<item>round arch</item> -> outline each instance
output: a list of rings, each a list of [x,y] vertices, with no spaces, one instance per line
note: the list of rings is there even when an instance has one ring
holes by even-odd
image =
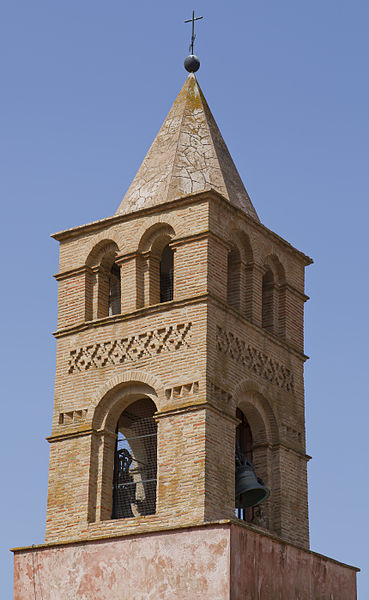
[[[138,371],[127,371],[110,379],[100,388],[92,399],[88,411],[87,415],[94,430],[106,430],[114,432],[116,422],[121,412],[135,399],[142,396],[151,398],[159,410],[162,403],[163,386],[159,379],[153,375]]]
[[[159,254],[166,244],[167,244],[172,240],[175,235],[175,232],[173,228],[170,224],[162,222],[157,222],[152,225],[145,230],[140,239],[138,246],[138,252],[143,253],[154,250]]]
[[[127,371],[112,378],[102,385],[92,399],[88,410],[87,417],[90,422],[94,433],[91,446],[91,459],[89,505],[89,518],[90,522],[110,519],[112,514],[112,492],[114,460],[117,436],[116,431],[118,420],[127,407],[137,401],[148,397],[154,404],[156,409],[160,409],[163,387],[161,383],[156,377],[144,372],[136,371]]]
[[[246,264],[252,264],[254,259],[253,252],[250,240],[248,235],[243,231],[237,228],[230,228],[227,233],[227,242],[233,246],[236,246],[240,254],[242,261]]]
[[[248,381],[241,381],[232,393],[234,409],[239,408],[246,414],[255,438],[258,443],[274,444],[279,442],[279,428],[277,420],[269,400],[265,396],[259,389],[257,385]]]
[[[285,268],[279,259],[275,254],[269,254],[264,260],[264,267],[265,271],[269,270],[273,273],[274,281],[279,284],[285,283],[286,277],[286,272]]]
[[[117,243],[112,239],[108,238],[104,238],[96,243],[96,239],[94,245],[90,249],[85,262],[86,265],[92,267],[100,264],[106,255],[115,255],[119,252],[119,248]]]

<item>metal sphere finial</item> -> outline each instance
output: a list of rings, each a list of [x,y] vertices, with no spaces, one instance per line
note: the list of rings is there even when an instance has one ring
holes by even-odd
[[[192,33],[190,47],[189,46],[190,55],[185,58],[184,64],[185,68],[188,72],[193,73],[197,71],[200,67],[200,61],[198,57],[194,53],[194,42],[196,37],[194,29],[195,21],[201,20],[203,17],[195,17],[194,11],[192,11],[192,18],[185,21],[185,23],[192,22]]]
[[[184,66],[186,70],[190,73],[193,73],[197,71],[200,67],[200,61],[198,57],[192,54],[188,56],[187,56],[184,61]]]

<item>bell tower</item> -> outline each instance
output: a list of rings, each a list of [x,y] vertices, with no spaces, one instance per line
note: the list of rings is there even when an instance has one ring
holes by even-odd
[[[50,466],[45,545],[15,551],[15,599],[31,600],[34,589],[48,589],[54,598],[156,598],[233,598],[293,598],[329,598],[351,600],[355,598],[355,570],[309,551],[303,368],[306,358],[303,351],[304,270],[312,260],[263,225],[259,220],[193,72],[197,65],[194,57],[186,63],[190,73],[114,216],[52,235],[60,244],[59,284],[55,397],[50,447]],[[246,458],[253,483],[243,481]]]

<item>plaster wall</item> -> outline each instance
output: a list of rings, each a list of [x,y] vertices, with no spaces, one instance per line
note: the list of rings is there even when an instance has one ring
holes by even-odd
[[[33,600],[37,598],[60,600],[156,600],[170,599],[191,600],[195,598],[208,598],[214,600],[229,600],[229,530],[217,528],[210,530],[198,529],[129,537],[104,541],[43,548],[18,552],[15,556],[14,600]]]
[[[163,600],[270,600],[356,600],[356,569],[243,526],[231,522],[217,523],[213,522],[203,526],[165,532],[156,532],[102,540],[27,548],[15,550],[14,600],[33,600],[39,598],[58,600]]]
[[[231,591],[230,600],[356,600],[356,570],[326,557],[262,535],[232,524],[231,529],[231,568],[230,572],[231,584]]]

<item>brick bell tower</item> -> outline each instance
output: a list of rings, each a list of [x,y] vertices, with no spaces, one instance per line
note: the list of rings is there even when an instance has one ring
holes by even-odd
[[[60,250],[56,376],[53,422],[50,438],[50,471],[45,545],[15,550],[15,599],[54,598],[147,600],[152,599],[273,600],[330,598],[348,600],[356,598],[355,569],[309,551],[303,368],[306,357],[303,350],[304,269],[312,260],[261,224],[194,75],[190,74],[114,216],[55,234]],[[235,509],[235,444],[252,460],[256,473],[271,491],[270,498],[255,508]]]

